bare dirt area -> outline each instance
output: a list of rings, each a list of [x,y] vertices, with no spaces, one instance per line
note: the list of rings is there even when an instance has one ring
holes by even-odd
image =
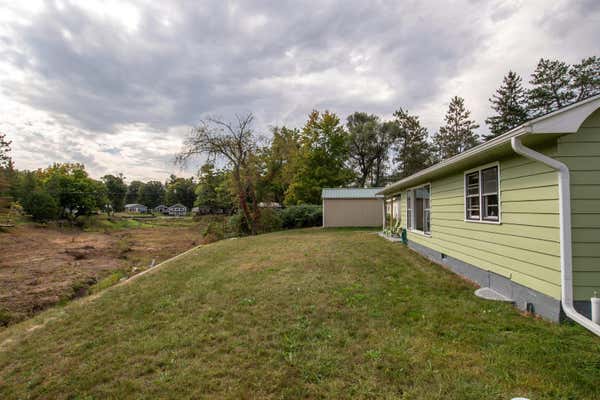
[[[118,272],[124,276],[132,275],[149,267],[153,260],[158,263],[201,243],[202,239],[200,226],[196,223],[170,225],[168,221],[159,224],[130,229],[108,230],[101,232],[85,232],[75,229],[63,229],[43,227],[30,224],[20,225],[0,234],[0,326],[23,320],[48,307],[67,300],[85,295],[90,287],[112,274]]]

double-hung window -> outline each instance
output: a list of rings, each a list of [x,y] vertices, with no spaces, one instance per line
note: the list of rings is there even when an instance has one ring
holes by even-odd
[[[492,222],[500,222],[499,174],[499,169],[497,165],[492,167],[485,168],[465,174],[465,219],[469,221]]]
[[[430,223],[430,207],[431,202],[430,197],[430,185],[425,185],[407,191],[407,229],[421,232],[425,234],[430,234],[431,230]]]

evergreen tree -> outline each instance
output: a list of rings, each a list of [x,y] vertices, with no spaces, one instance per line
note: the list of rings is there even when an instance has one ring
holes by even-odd
[[[528,109],[529,113],[533,118],[555,110],[565,106],[574,100],[576,96],[571,86],[571,78],[569,74],[569,65],[559,60],[551,60],[541,58],[531,78],[530,82],[533,86],[528,95]]]
[[[427,141],[428,135],[427,129],[421,126],[420,122],[417,116],[408,114],[406,110],[401,108],[393,114],[395,118],[392,122],[393,131],[393,149],[395,153],[394,161],[397,165],[397,177],[402,178],[413,174],[421,170],[430,166],[433,162],[431,144]]]
[[[600,93],[600,57],[593,56],[584,59],[578,64],[573,65],[570,70],[569,73],[571,80],[570,84],[571,90],[575,93],[577,102],[586,98]]]
[[[523,123],[527,120],[527,115],[526,100],[527,102],[526,92],[522,85],[522,77],[510,70],[504,78],[500,87],[493,96],[489,100],[491,103],[491,108],[495,111],[495,115],[488,117],[485,121],[489,128],[491,133],[484,136],[484,140],[489,140],[512,129],[513,128]]]
[[[11,141],[8,141],[5,134],[0,132],[0,169],[12,169],[12,161],[9,154],[10,150]]]
[[[480,126],[470,119],[471,112],[465,108],[464,99],[458,96],[454,96],[450,101],[449,108],[445,117],[445,126],[440,127],[439,132],[433,137],[434,146],[438,156],[441,160],[451,157],[477,145],[479,142],[479,138],[474,131]]]

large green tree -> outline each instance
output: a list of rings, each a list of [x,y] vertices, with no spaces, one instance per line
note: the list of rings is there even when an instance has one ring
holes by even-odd
[[[133,180],[128,186],[125,198],[125,203],[128,204],[134,204],[140,202],[139,197],[140,189],[144,184],[144,183],[138,180]]]
[[[230,211],[233,206],[233,198],[229,186],[230,175],[228,171],[215,169],[214,163],[206,163],[200,168],[198,182],[196,189],[196,199],[194,205],[205,209],[212,213],[218,210]]]
[[[122,174],[116,175],[106,175],[101,178],[105,185],[106,186],[107,196],[110,203],[110,210],[113,212],[118,212],[123,211],[124,207],[125,197],[127,193],[128,187],[124,182],[124,178]]]
[[[484,136],[484,140],[489,140],[512,129],[526,121],[528,117],[527,112],[527,94],[522,84],[522,79],[516,72],[511,71],[504,77],[501,85],[493,96],[489,100],[494,114],[486,119],[486,123],[490,130],[490,134]]]
[[[322,113],[314,110],[310,115],[300,134],[301,147],[293,181],[286,192],[285,203],[289,205],[304,204],[321,204],[321,188],[343,186],[351,182],[353,175],[352,170],[345,166],[348,155],[348,144],[347,135],[337,116],[333,113],[326,111]]]
[[[470,118],[471,113],[465,106],[464,99],[458,96],[454,96],[450,101],[448,110],[445,116],[445,123],[433,137],[433,142],[438,158],[442,160],[458,154],[475,146],[479,143],[479,138],[475,131],[479,126],[475,121]]]
[[[387,130],[383,126],[376,115],[369,114],[362,112],[355,112],[348,117],[346,126],[348,132],[349,154],[350,165],[354,170],[356,174],[357,183],[359,187],[364,187],[368,185],[381,184],[384,165],[386,161],[390,142],[386,134]]]
[[[150,181],[141,185],[138,190],[138,202],[142,204],[151,209],[165,202],[165,188],[162,182],[158,181]]]
[[[413,174],[421,170],[430,166],[434,161],[432,146],[428,141],[428,133],[426,128],[421,125],[418,116],[409,114],[407,110],[401,108],[394,113],[394,118],[388,126],[393,138],[394,161],[397,167],[395,178],[402,178]]]
[[[593,56],[584,59],[578,64],[572,65],[569,71],[571,81],[570,83],[571,89],[575,94],[577,102],[586,98],[600,93],[600,57]]]
[[[282,204],[285,198],[285,194],[293,180],[301,146],[300,139],[300,131],[297,129],[292,129],[285,127],[272,127],[272,138],[268,146],[261,149],[260,160],[262,167],[262,175],[259,180],[258,195],[261,201],[276,202]]]
[[[48,168],[39,172],[39,174],[43,187],[56,201],[60,208],[61,217],[76,218],[81,215],[89,214],[96,210],[104,208],[107,202],[105,187],[102,182],[96,181],[89,177],[82,164],[65,164],[55,164]]]
[[[166,185],[166,201],[170,206],[177,203],[185,205],[189,210],[193,207],[196,196],[195,192],[196,186],[192,178],[182,178],[171,175]]]
[[[10,152],[11,148],[10,149],[11,142],[6,138],[6,134],[0,132],[0,169],[8,169],[12,167],[12,160],[10,156]]]
[[[551,60],[542,58],[538,63],[534,72],[531,77],[530,83],[532,86],[528,93],[528,110],[531,116],[535,117],[550,112],[567,105],[575,99],[576,95],[571,85],[571,78],[569,74],[569,65],[564,62],[557,60]]]

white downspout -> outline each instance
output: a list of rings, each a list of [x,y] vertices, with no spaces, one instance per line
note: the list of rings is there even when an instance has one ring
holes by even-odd
[[[528,148],[522,144],[520,137],[511,137],[511,143],[512,149],[518,154],[522,155],[527,158],[543,163],[558,171],[560,234],[561,282],[561,302],[563,310],[568,317],[592,332],[600,336],[600,326],[575,310],[573,302],[572,248],[571,231],[570,172],[568,168],[564,163]]]

